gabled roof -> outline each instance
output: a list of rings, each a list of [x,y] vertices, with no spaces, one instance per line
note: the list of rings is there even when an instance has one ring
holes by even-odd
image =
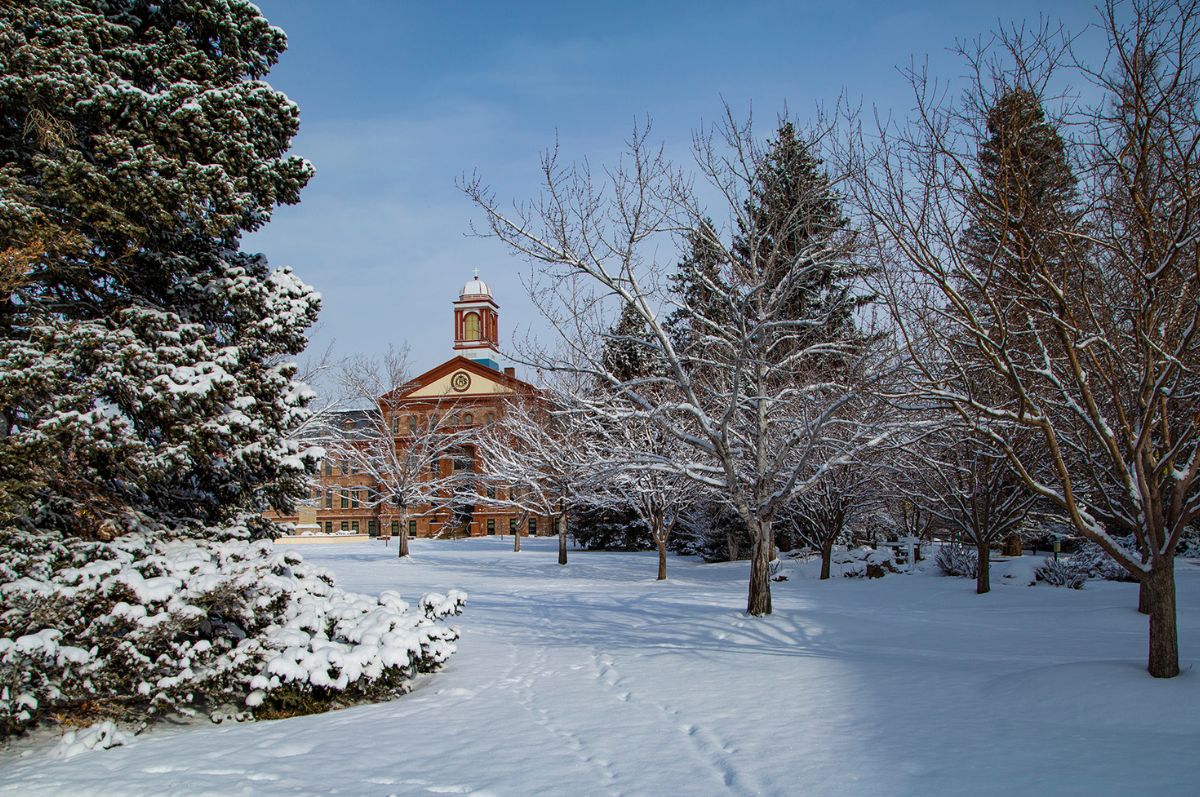
[[[456,356],[415,377],[407,383],[380,397],[380,402],[401,403],[408,401],[425,401],[460,397],[467,398],[519,393],[534,394],[540,392],[533,385],[465,357]],[[427,390],[432,387],[437,390],[436,386],[460,370],[470,377],[470,387],[461,391],[450,388],[431,394]],[[484,385],[488,386],[482,390],[478,389]]]

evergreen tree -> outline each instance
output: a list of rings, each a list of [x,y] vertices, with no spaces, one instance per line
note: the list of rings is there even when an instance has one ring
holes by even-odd
[[[658,367],[659,359],[655,354],[658,343],[651,339],[650,332],[642,318],[633,306],[627,304],[622,310],[615,325],[605,337],[602,359],[605,368],[620,380],[626,382],[653,374]]]
[[[722,271],[729,260],[710,219],[705,218],[698,229],[688,232],[683,242],[684,254],[670,280],[671,293],[677,306],[667,319],[665,326],[672,337],[674,345],[684,350],[701,339],[702,331],[696,327],[702,318],[718,324],[727,319],[731,310],[728,301],[728,289]]]
[[[1028,292],[1028,282],[1039,264],[1046,263],[1065,280],[1070,264],[1080,259],[1070,255],[1076,247],[1064,233],[1075,225],[1070,221],[1076,202],[1076,180],[1067,159],[1064,143],[1056,127],[1047,120],[1039,97],[1027,88],[1006,88],[989,111],[986,120],[986,138],[980,142],[978,153],[978,183],[969,206],[971,220],[962,242],[979,287],[967,286],[967,295],[976,299],[977,311],[988,312],[977,299],[982,289],[994,287],[1011,296]],[[997,318],[992,323],[1002,324],[1011,319]],[[1013,284],[996,285],[1001,278]]]
[[[87,536],[105,536],[131,514],[172,523],[216,523],[270,504],[284,510],[300,492],[316,458],[286,438],[303,416],[310,396],[284,358],[301,351],[320,298],[286,269],[272,271],[263,257],[239,251],[240,236],[267,223],[276,204],[296,202],[313,171],[306,161],[284,155],[298,128],[298,108],[261,80],[286,47],[286,37],[247,0],[91,0],[29,0],[0,7],[0,278],[0,518]]]
[[[1047,119],[1039,97],[1027,88],[1011,87],[1003,91],[986,115],[985,136],[978,148],[978,183],[969,206],[971,221],[962,241],[968,271],[962,289],[973,310],[992,330],[994,338],[1036,360],[1047,338],[1032,331],[1020,299],[1037,290],[1038,271],[1053,273],[1065,297],[1084,287],[1078,278],[1087,276],[1071,267],[1083,261],[1068,233],[1073,227],[1076,180],[1067,159],[1064,143],[1056,127]],[[1007,467],[995,462],[994,453],[980,451],[981,441],[964,440],[957,455],[972,463],[969,472],[986,474],[989,489],[1013,496],[1018,505],[1031,502],[1033,496]],[[970,390],[991,397],[1001,390],[995,374],[972,372]],[[980,591],[986,591],[987,545],[994,542],[986,531],[975,535],[980,539]],[[1005,543],[1006,554],[1021,555],[1021,536],[1014,532]],[[1003,305],[988,304],[983,295],[1005,297]],[[984,494],[981,501],[995,497]]]
[[[871,297],[854,295],[851,282],[858,273],[857,267],[842,256],[829,256],[840,251],[850,231],[848,219],[842,213],[840,200],[821,164],[807,143],[799,138],[791,122],[784,122],[768,145],[738,220],[732,248],[736,267],[749,271],[748,282],[764,281],[778,296],[782,318],[804,321],[806,328],[797,334],[797,347],[855,337],[853,312]]]

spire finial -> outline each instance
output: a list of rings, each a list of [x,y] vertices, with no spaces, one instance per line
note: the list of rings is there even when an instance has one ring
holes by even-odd
[[[474,276],[475,280],[479,280],[479,270],[477,266],[475,269],[474,267]]]

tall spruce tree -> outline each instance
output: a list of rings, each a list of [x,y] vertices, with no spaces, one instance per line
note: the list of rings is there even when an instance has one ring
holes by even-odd
[[[1040,290],[1038,271],[1043,268],[1056,277],[1057,287],[1067,295],[1081,288],[1077,244],[1068,238],[1076,203],[1076,179],[1068,161],[1062,136],[1046,116],[1039,95],[1025,87],[1009,87],[1001,93],[986,115],[985,136],[978,146],[978,185],[969,205],[970,223],[962,241],[969,267],[963,286],[964,295],[997,340],[1018,347],[1033,356],[1039,345],[1015,299]],[[1028,493],[1015,474],[1004,469],[989,476],[1001,490],[1014,493]],[[971,390],[990,396],[997,392],[994,375],[973,372]],[[967,457],[986,472],[998,466],[985,464],[995,459],[994,453],[977,451]],[[1022,542],[1018,533],[1005,541],[1005,553],[1020,556]],[[986,548],[981,548],[981,579],[985,579]],[[984,301],[984,296],[1002,296],[1009,300],[1000,303]]]
[[[711,219],[705,218],[698,228],[687,233],[682,243],[684,254],[670,278],[670,290],[677,307],[668,317],[665,325],[676,346],[685,351],[693,344],[698,344],[704,332],[695,326],[701,318],[716,324],[727,319],[731,309],[728,303],[728,289],[722,272],[728,261],[728,257],[718,237]]]
[[[1039,97],[1027,88],[1015,87],[1005,89],[986,114],[986,137],[980,143],[977,156],[979,166],[978,185],[969,202],[970,223],[962,243],[981,287],[989,287],[1004,274],[1013,283],[997,287],[1010,294],[1028,290],[1028,282],[1037,264],[1046,262],[1065,280],[1075,260],[1070,256],[1076,247],[1064,236],[1074,226],[1070,219],[1076,204],[1076,180],[1067,158],[1064,143],[1056,127],[1047,119]],[[979,290],[966,289],[977,302],[977,311],[989,312],[978,303]],[[1003,326],[1009,319],[998,317],[992,322]],[[1012,280],[1012,274],[1027,278]]]
[[[604,340],[602,358],[603,366],[620,380],[626,382],[652,375],[660,365],[655,354],[657,342],[653,340],[647,325],[633,306],[627,304],[623,308],[616,322]]]
[[[858,271],[855,265],[839,257],[828,256],[844,246],[837,241],[849,233],[849,220],[842,213],[839,197],[809,144],[798,137],[794,126],[787,121],[780,126],[757,171],[750,195],[745,201],[732,248],[736,267],[756,271],[765,269],[767,273],[759,275],[780,294],[783,318],[806,321],[806,332],[791,331],[798,347],[855,337],[854,309],[869,301],[869,297],[853,295],[852,282]]]
[[[267,223],[276,204],[295,203],[313,171],[306,161],[285,155],[300,122],[296,105],[261,80],[286,47],[286,37],[247,0],[28,0],[0,6],[0,287],[0,519],[87,536],[115,534],[122,517],[140,516],[177,525],[209,524],[271,506],[287,509],[316,459],[286,437],[303,416],[310,396],[285,358],[300,351],[319,307],[319,296],[285,269],[272,271],[263,257],[239,251],[240,236]]]

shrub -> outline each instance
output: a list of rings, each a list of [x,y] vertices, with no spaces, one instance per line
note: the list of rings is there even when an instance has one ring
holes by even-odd
[[[459,591],[424,596],[415,611],[393,591],[375,597],[339,590],[328,570],[304,564],[298,554],[265,541],[247,542],[244,526],[221,530],[219,540],[169,539],[143,528],[102,543],[10,529],[0,531],[0,597],[6,609],[0,616],[0,737],[18,732],[53,714],[59,719],[144,721],[169,714],[211,711],[213,718],[237,716],[222,708],[234,704],[259,717],[324,710],[356,701],[380,699],[404,692],[413,674],[438,668],[455,649],[456,632],[436,621],[460,612],[467,597]]]
[[[890,549],[851,548],[844,551],[836,551],[832,553],[831,562],[838,565],[843,577],[852,578],[864,577],[871,578],[880,578],[889,572],[894,573],[898,572]]]
[[[1073,571],[1083,575],[1084,579],[1090,578],[1126,582],[1135,582],[1135,578],[1094,542],[1086,541],[1069,558],[1067,567]],[[1136,545],[1130,537],[1119,541],[1130,550],[1136,550]]]
[[[978,553],[974,549],[956,545],[941,545],[935,558],[935,564],[944,575],[949,576],[971,578],[978,578]]]
[[[1057,587],[1064,587],[1081,590],[1088,577],[1086,570],[1081,569],[1074,561],[1056,561],[1048,557],[1035,571],[1036,581]]]

